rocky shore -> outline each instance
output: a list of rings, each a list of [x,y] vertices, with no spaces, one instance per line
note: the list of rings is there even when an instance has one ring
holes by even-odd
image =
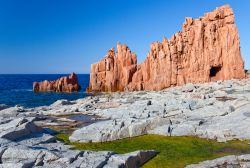
[[[0,167],[45,167],[117,167],[121,166],[138,167],[156,155],[157,151],[138,151],[126,154],[119,154],[109,151],[101,152],[70,150],[71,146],[65,145],[53,136],[54,131],[48,127],[75,124],[76,127],[70,137],[70,141],[75,142],[103,142],[148,134],[156,134],[168,136],[197,136],[203,138],[214,139],[221,142],[232,140],[243,140],[250,139],[250,133],[249,129],[250,125],[250,79],[237,80],[220,81],[203,84],[188,84],[184,86],[170,88],[160,91],[150,91],[128,92],[105,94],[101,94],[74,101],[60,100],[49,106],[45,106],[33,108],[14,107],[0,106]],[[81,115],[92,116],[90,124],[82,125],[78,125],[78,121],[66,117],[71,115]],[[208,165],[211,162],[204,162]]]
[[[70,150],[71,146],[65,145],[59,141],[51,134],[55,131],[37,126],[35,123],[43,119],[37,115],[40,112],[34,111],[36,109],[25,109],[18,107],[10,108],[0,111],[1,120],[0,125],[0,168],[14,168],[47,167],[62,168],[71,167],[69,168],[104,167],[108,168],[115,167],[138,167],[156,155],[157,151],[137,151],[125,154],[119,154],[109,151],[99,151],[101,152],[88,151]],[[35,116],[37,117],[30,117]]]
[[[191,165],[185,167],[187,168],[209,168],[214,167],[237,168],[249,168],[250,166],[250,156],[248,153],[247,155],[243,155],[237,156],[233,155],[220,158],[212,160],[202,162],[198,164],[195,164]]]
[[[87,142],[100,142],[111,141],[119,139],[147,134],[157,134],[169,136],[197,136],[203,138],[214,139],[221,142],[231,140],[238,139],[242,140],[250,138],[250,130],[249,132],[250,120],[250,79],[245,79],[241,80],[236,80],[220,81],[203,84],[188,84],[182,87],[175,87],[159,91],[149,91],[117,93],[94,97],[90,97],[84,100],[86,114],[97,115],[109,120],[95,123],[75,131],[70,137],[70,141]],[[67,111],[73,108],[82,109],[82,103],[77,102],[73,105],[67,106]]]

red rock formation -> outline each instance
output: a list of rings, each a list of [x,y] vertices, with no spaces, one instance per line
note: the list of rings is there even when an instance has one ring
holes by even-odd
[[[62,77],[56,80],[52,81],[47,81],[47,80],[40,82],[34,82],[33,85],[33,91],[36,92],[75,92],[79,91],[81,87],[80,86],[78,83],[77,75],[74,73],[71,74],[71,75],[64,77]]]
[[[137,65],[136,55],[130,51],[127,46],[118,44],[116,54],[114,49],[109,50],[104,59],[97,63],[91,65],[91,71],[90,84],[88,88],[89,92],[94,91],[101,92],[99,91],[152,90],[160,90],[171,86],[182,85],[188,83],[200,83],[221,80],[234,79],[232,78],[240,79],[245,77],[244,68],[244,63],[241,56],[239,37],[232,10],[229,5],[218,7],[215,11],[206,14],[202,17],[197,19],[187,18],[186,19],[181,32],[174,34],[170,40],[164,38],[162,43],[158,42],[151,44],[149,52],[145,61],[141,64]]]
[[[136,55],[130,51],[128,47],[124,45],[117,44],[117,51],[115,56],[115,53],[114,48],[110,49],[104,59],[97,63],[91,65],[91,75],[90,79],[91,79],[89,90],[90,91],[116,91],[121,90],[121,91],[125,90],[125,89],[132,80],[132,76],[136,71],[137,64]]]

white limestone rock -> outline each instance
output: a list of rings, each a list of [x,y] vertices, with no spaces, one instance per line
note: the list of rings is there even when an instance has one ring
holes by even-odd
[[[112,155],[109,159],[107,163],[104,167],[105,168],[113,168],[117,167],[118,168],[122,167],[135,168],[142,166],[145,163],[152,158],[157,155],[157,152],[153,150],[149,150],[151,151],[137,151],[126,154],[118,154]]]
[[[186,166],[186,168],[210,168],[215,167],[213,168],[217,167],[234,168],[235,167],[240,168],[248,168],[250,165],[250,155],[248,154],[246,155],[242,155],[238,156],[232,155],[219,158],[212,160],[204,161],[197,164],[194,164]]]
[[[73,133],[69,138],[71,142],[101,142],[110,141],[118,139],[122,139],[124,138],[137,136],[147,134],[149,130],[151,130],[158,126],[166,124],[170,121],[169,120],[164,118],[155,117],[155,118],[146,119],[142,119],[138,120],[138,119],[129,118],[125,120],[120,119],[120,120],[117,119],[99,122],[82,128],[75,131]],[[87,135],[88,136],[83,136],[83,135]]]
[[[33,122],[35,118],[31,118],[33,117],[29,118],[20,118],[14,119],[10,121],[0,125],[0,137],[3,138],[10,140],[16,140],[22,138],[23,138],[32,134],[33,133],[37,133],[42,132],[42,128],[39,127],[34,124]]]

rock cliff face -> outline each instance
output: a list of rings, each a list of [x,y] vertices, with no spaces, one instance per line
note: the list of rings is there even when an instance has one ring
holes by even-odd
[[[245,77],[244,67],[244,63],[241,56],[239,37],[237,28],[235,22],[234,13],[228,4],[217,9],[212,12],[207,13],[198,19],[186,18],[181,31],[173,35],[171,39],[164,38],[162,42],[155,42],[151,44],[150,49],[145,61],[141,64],[137,64],[136,55],[125,45],[117,44],[117,49],[115,53],[114,48],[110,49],[104,58],[99,62],[91,65],[91,74],[89,86],[87,90],[90,92],[103,92],[123,91],[127,90],[131,91],[138,90],[160,90],[168,87],[190,83],[200,83],[221,80],[234,79],[232,78],[240,79]]]
[[[70,76],[66,77],[62,77],[56,80],[52,81],[47,81],[47,80],[40,82],[34,82],[33,85],[33,91],[36,92],[76,92],[80,90],[81,88],[79,84],[78,83],[77,75],[74,73],[73,72]]]

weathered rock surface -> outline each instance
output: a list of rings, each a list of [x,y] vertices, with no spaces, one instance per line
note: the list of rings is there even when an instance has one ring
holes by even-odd
[[[34,121],[39,119],[33,117],[21,118],[18,117],[14,118],[6,117],[1,119],[0,126],[0,167],[6,168],[7,167],[18,167],[22,168],[27,167],[54,167],[63,168],[61,167],[70,168],[82,168],[91,167],[95,168],[108,167],[127,167],[131,168],[138,167],[142,165],[149,160],[154,157],[157,153],[156,151],[138,151],[126,154],[117,154],[113,152],[108,151],[104,151],[98,152],[88,151],[70,150],[70,146],[65,145],[60,142],[53,136],[47,133],[47,131],[35,125]]]
[[[0,111],[0,167],[6,168],[9,167],[18,167],[22,168],[29,167],[27,168],[34,167],[77,168],[81,168],[91,167],[95,168],[108,167],[112,166],[113,167],[138,167],[142,165],[147,161],[154,157],[158,152],[150,150],[148,151],[138,151],[126,154],[119,154],[109,151],[102,151],[98,152],[88,151],[70,150],[71,146],[65,145],[49,133],[55,132],[48,129],[41,128],[35,124],[42,121],[50,123],[52,121],[46,119],[45,112],[52,110],[59,109],[65,110],[61,107],[69,107],[74,106],[78,103],[64,100],[56,102],[50,106],[46,107],[47,106],[42,107],[26,109],[20,106],[12,107]],[[69,120],[69,122],[76,122],[73,120]],[[48,116],[46,117],[50,118],[53,116]],[[70,110],[71,114],[74,111]],[[64,121],[66,119],[60,118]],[[53,114],[52,112],[47,114]],[[53,120],[52,123],[56,123]]]
[[[167,125],[165,124],[169,123],[169,119],[167,119],[158,117],[152,118],[154,117],[147,119],[139,119],[128,118],[127,120],[119,119],[115,119],[111,121],[110,120],[106,121],[102,121],[95,124],[93,124],[75,131],[73,133],[70,137],[71,142],[72,141],[87,142],[103,142],[132,137],[148,134],[150,130],[154,129],[162,125]],[[87,134],[91,134],[87,136],[82,136]],[[92,132],[92,134],[89,133]]]
[[[123,91],[127,85],[131,82],[133,74],[136,72],[137,68],[137,59],[135,54],[131,52],[127,46],[125,45],[118,44],[117,46],[117,50],[116,55],[114,48],[110,49],[104,59],[99,62],[96,64],[92,64],[91,67],[90,85],[88,89],[90,91],[116,91],[121,90]]]
[[[78,82],[77,75],[74,73],[71,74],[71,75],[64,77],[62,77],[56,80],[52,81],[47,81],[47,80],[40,82],[34,82],[33,85],[33,91],[36,92],[76,92],[80,90],[81,88]]]
[[[88,151],[68,150],[70,149],[64,150],[51,150],[53,149],[37,146],[30,146],[20,145],[16,142],[15,146],[1,147],[0,150],[0,154],[1,160],[0,167],[4,167],[13,166],[17,163],[17,167],[54,167],[63,168],[61,167],[70,168],[82,168],[91,167],[95,168],[108,167],[117,168],[125,165],[130,168],[138,167],[142,165],[157,154],[155,151],[137,151],[132,153],[124,154],[115,154],[114,152],[104,151],[98,152]],[[55,146],[60,145],[60,141],[53,144]]]
[[[42,131],[42,129],[36,126],[33,122],[35,118],[18,118],[16,119],[5,119],[1,120],[0,131],[0,138],[3,138],[14,141],[19,139],[22,138],[29,136],[33,133],[41,133]]]
[[[205,161],[203,162],[198,163],[200,164],[195,164],[186,166],[186,168],[216,168],[220,167],[227,168],[249,168],[250,166],[250,156],[248,153],[247,155],[243,155],[237,156],[234,155],[222,157],[217,159]]]
[[[71,141],[82,142],[102,142],[120,139],[147,134],[156,134],[168,136],[195,136],[223,141],[240,139],[241,140],[250,139],[250,79],[220,81],[201,84],[189,84],[172,88],[165,89],[161,91],[152,91],[126,92],[96,95],[73,101],[59,100],[51,105],[32,108],[26,108],[19,106],[7,108],[0,111],[0,167],[127,167],[137,167],[156,155],[156,151],[138,151],[126,154],[119,154],[109,151],[96,152],[90,151],[69,150],[71,146],[65,145],[57,140],[54,136],[50,134],[51,130],[43,129],[37,125],[38,123],[57,124],[56,120],[61,120],[61,122],[74,123],[76,122],[72,119],[65,118],[66,115],[73,114],[91,115],[102,119],[105,121],[92,122],[88,125],[73,132],[70,138]],[[241,158],[234,155],[232,158],[227,158],[229,167],[234,164],[234,158]],[[224,163],[223,158],[222,161],[218,160],[204,163],[210,165]],[[243,161],[235,166],[249,165],[248,161]],[[59,116],[64,114],[64,118]]]
[[[131,153],[120,155],[122,154],[116,154],[111,156],[108,161],[104,168],[123,167],[131,167],[131,168],[135,167],[139,167],[145,163],[151,158],[157,154],[158,153],[152,150],[150,151],[136,151]]]
[[[110,49],[104,58],[99,62],[91,65],[91,70],[90,83],[87,90],[90,92],[107,92],[132,90],[161,90],[168,87],[190,83],[201,83],[219,80],[236,79],[241,79],[245,77],[244,67],[244,63],[241,56],[240,48],[240,44],[238,32],[235,22],[234,13],[230,7],[227,5],[218,8],[212,12],[207,13],[198,19],[186,18],[185,22],[182,27],[182,31],[173,35],[171,39],[164,38],[162,42],[156,42],[151,44],[149,52],[145,61],[141,64],[137,64],[137,59],[135,54],[131,52],[129,48],[125,45],[117,44],[116,53],[114,48]]]
[[[71,141],[86,142],[102,142],[120,139],[147,134],[157,134],[169,136],[196,136],[204,138],[214,139],[218,141],[225,141],[239,139],[241,140],[250,139],[250,132],[248,128],[250,127],[250,79],[245,79],[241,80],[234,80],[220,81],[203,84],[189,84],[173,88],[169,88],[161,91],[149,91],[114,93],[106,95],[102,95],[76,101],[74,105],[63,107],[65,114],[74,107],[85,114],[102,116],[107,121],[98,122],[74,131],[70,138]],[[53,112],[49,110],[43,112],[44,114]]]

